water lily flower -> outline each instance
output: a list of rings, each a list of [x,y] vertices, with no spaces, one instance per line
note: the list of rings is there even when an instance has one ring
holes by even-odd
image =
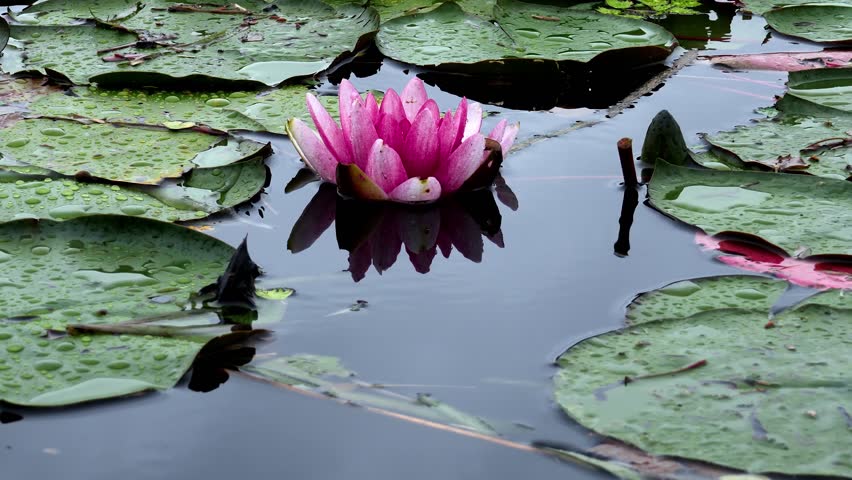
[[[482,107],[463,98],[455,111],[449,110],[442,116],[435,101],[428,98],[423,82],[415,77],[406,85],[401,95],[389,88],[380,104],[370,92],[363,98],[348,80],[342,80],[339,91],[339,126],[314,95],[307,93],[307,106],[317,130],[312,130],[303,120],[291,119],[287,124],[287,132],[305,164],[325,181],[337,184],[339,191],[345,195],[371,200],[387,200],[409,203],[432,202],[460,190],[472,189],[492,185],[502,161],[502,155],[509,150],[519,130],[519,124],[510,124],[504,119],[497,124],[487,137],[479,132],[482,121]]]

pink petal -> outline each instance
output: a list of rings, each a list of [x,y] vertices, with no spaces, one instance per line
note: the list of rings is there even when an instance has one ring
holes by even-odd
[[[318,134],[311,129],[301,120],[294,118],[289,121],[286,126],[287,131],[297,151],[307,166],[320,176],[324,180],[328,182],[335,183],[336,177],[336,169],[338,162],[334,156],[325,145]]]
[[[334,156],[338,162],[346,164],[352,163],[352,155],[348,144],[344,137],[341,129],[313,94],[308,93],[306,96],[308,109],[320,136],[328,149]]]
[[[463,97],[454,115],[454,122],[457,130],[452,149],[453,150],[459,146],[463,140],[465,130],[467,121],[468,109],[468,104],[467,99]]]
[[[441,184],[444,195],[456,191],[477,170],[487,157],[485,154],[485,137],[480,134],[476,134],[465,140],[454,152],[453,150],[446,162],[440,166],[436,175]]]
[[[495,126],[489,134],[488,137],[499,142],[502,138],[507,124],[507,120],[501,119]]]
[[[437,127],[437,120],[434,109],[424,106],[412,123],[400,152],[406,172],[412,177],[426,177],[432,175],[437,165],[439,143]]]
[[[457,117],[453,115],[452,111],[448,111],[440,121],[438,129],[439,149],[438,155],[439,163],[447,159],[456,146],[455,144],[456,134],[458,130],[458,126]]]
[[[508,153],[511,148],[518,133],[520,128],[520,123],[515,123],[507,126],[503,134],[501,139],[497,139],[501,145],[502,149],[503,156],[505,157]]]
[[[425,179],[417,178],[410,178],[390,192],[389,197],[395,201],[408,203],[431,202],[440,198],[442,189],[441,185],[435,177],[429,177]]]
[[[380,138],[374,142],[367,161],[365,172],[383,191],[387,193],[392,191],[396,187],[408,179],[407,175],[400,157],[397,152],[385,144]]]
[[[427,102],[428,98],[424,84],[419,78],[415,77],[408,82],[401,95],[402,102],[407,119],[412,123],[423,105]]]
[[[366,111],[366,108],[361,102],[351,104],[353,105],[350,114],[351,132],[349,138],[352,146],[354,163],[359,166],[362,170],[366,170],[367,161],[371,150],[378,137],[376,130]]]
[[[364,102],[366,109],[367,114],[374,126],[378,124],[379,114],[379,106],[377,101],[375,97],[372,92],[369,92],[365,98]]]
[[[404,143],[404,139],[410,127],[410,123],[406,117],[404,109],[400,98],[393,89],[389,89],[383,98],[379,112],[379,118],[377,126],[377,132],[386,144],[398,152],[400,152]]]
[[[472,101],[467,108],[467,114],[463,132],[462,141],[466,140],[480,131],[482,122],[482,109],[481,104]]]
[[[358,92],[349,80],[343,79],[340,84],[339,89],[338,102],[341,126],[344,138],[350,138],[351,125],[350,118],[352,107],[354,103],[362,103],[362,100]]]

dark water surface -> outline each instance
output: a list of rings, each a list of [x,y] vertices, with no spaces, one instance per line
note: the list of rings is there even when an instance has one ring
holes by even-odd
[[[448,259],[437,253],[427,274],[417,273],[403,247],[394,264],[380,274],[371,266],[359,282],[352,281],[347,252],[338,248],[334,224],[310,247],[294,255],[286,246],[292,227],[319,189],[316,183],[286,195],[283,188],[301,165],[286,137],[271,137],[276,153],[270,162],[273,181],[258,203],[217,219],[211,234],[235,245],[248,233],[251,254],[271,278],[280,278],[297,290],[272,341],[262,346],[258,353],[285,355],[303,353],[336,356],[365,381],[416,386],[395,388],[402,393],[426,392],[464,411],[510,425],[514,422],[535,428],[504,428],[505,438],[520,442],[547,440],[588,448],[595,440],[563,415],[551,400],[552,361],[563,349],[583,338],[620,326],[624,308],[635,294],[684,278],[737,272],[713,260],[692,243],[693,232],[640,204],[635,215],[628,258],[613,255],[622,200],[615,142],[622,137],[634,137],[637,154],[649,120],[663,107],[675,115],[691,143],[698,132],[713,132],[749,121],[755,108],[772,104],[772,96],[782,92],[786,74],[767,72],[728,73],[697,62],[683,70],[659,90],[610,120],[594,109],[558,108],[546,113],[485,108],[522,122],[519,142],[571,126],[575,120],[601,119],[603,123],[523,148],[508,157],[502,173],[518,200],[517,212],[499,204],[503,248],[483,237],[465,216],[449,222],[464,252],[455,247]],[[26,479],[303,478],[331,479],[604,478],[602,474],[528,453],[297,394],[235,375],[220,388],[202,395],[182,386],[168,392],[50,412],[14,409],[24,420],[0,426],[2,478]],[[728,18],[714,11],[697,25],[669,20],[667,26],[691,38],[705,34],[716,38],[705,45],[719,53],[818,49],[772,37],[765,45],[762,19]],[[352,79],[358,89],[400,89],[414,72],[386,60],[377,75]],[[396,234],[391,221],[373,243],[372,259],[383,268],[394,258],[387,239]],[[459,97],[428,87],[443,109],[455,107]],[[335,315],[357,300],[367,300],[367,309]],[[320,90],[332,93],[336,87],[327,81]],[[498,120],[488,118],[485,131]]]

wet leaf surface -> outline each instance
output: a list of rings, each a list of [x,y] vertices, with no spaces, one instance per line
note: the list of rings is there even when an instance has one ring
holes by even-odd
[[[736,308],[749,311],[766,312],[772,307],[788,287],[787,282],[754,276],[721,276],[687,280],[673,283],[659,289],[640,294],[628,305],[626,317],[628,324],[633,325],[649,322],[662,318],[684,318],[705,311]]]
[[[121,182],[144,184],[156,184],[167,178],[178,178],[194,167],[219,167],[257,156],[267,156],[270,146],[249,140],[207,133],[195,130],[173,130],[135,125],[92,123],[72,120],[41,118],[22,119],[8,128],[0,130],[0,153],[5,158],[53,171],[68,176],[83,175]]]
[[[479,64],[485,70],[506,70],[505,62],[516,62],[519,68],[531,68],[535,62],[587,62],[607,51],[624,50],[624,63],[641,64],[666,57],[673,47],[674,39],[669,33],[657,26],[643,21],[605,15],[580,7],[569,8],[527,4],[511,0],[500,0],[497,5],[493,22],[488,19],[467,13],[457,4],[449,2],[427,13],[398,18],[383,24],[376,39],[380,51],[387,56],[417,65],[440,65],[456,68],[460,65]]]
[[[10,403],[37,406],[64,405],[173,386],[190,366],[196,354],[212,336],[201,331],[178,338],[161,338],[156,336],[96,334],[65,335],[68,325],[107,325],[135,319],[180,313],[200,288],[215,281],[234,250],[226,244],[194,231],[160,222],[112,216],[100,216],[71,220],[63,223],[18,221],[0,225],[0,260],[3,264],[2,289],[6,292],[0,304],[0,343],[3,349],[0,398]]]
[[[217,7],[201,2],[175,4],[165,0],[152,0],[137,7],[124,0],[97,2],[97,8],[85,12],[85,4],[68,8],[65,2],[48,1],[26,9],[17,19],[30,25],[12,25],[14,59],[4,58],[3,67],[6,72],[55,70],[77,84],[151,82],[166,83],[181,79],[201,80],[205,78],[270,85],[276,85],[291,78],[312,75],[329,67],[341,56],[355,50],[360,41],[378,28],[378,17],[373,10],[352,6],[341,6],[338,10],[318,1],[278,2],[269,3],[258,1],[242,2],[239,8],[224,5]],[[101,25],[80,24],[76,19],[96,19]]]
[[[852,133],[852,117],[846,118],[841,117],[829,119],[809,116],[789,114],[781,114],[771,118],[761,119],[746,126],[738,126],[734,130],[703,137],[706,141],[715,147],[730,153],[746,163],[755,163],[776,171],[786,171],[801,172],[824,177],[844,180],[852,176]]]
[[[848,295],[832,292],[822,299],[810,300],[776,315],[773,328],[766,328],[767,312],[727,309],[710,310],[685,317],[666,317],[588,339],[570,348],[558,358],[560,370],[555,379],[557,403],[570,415],[596,432],[631,443],[653,454],[692,458],[753,472],[846,476],[850,473],[851,454],[835,447],[847,434],[851,394],[848,378],[849,361],[844,345],[850,341],[845,326],[852,318]]]
[[[788,90],[777,106],[778,109],[788,113],[840,118],[846,121],[852,114],[852,68],[839,68],[837,69],[822,69],[804,72],[792,72],[788,78]]]
[[[651,205],[666,214],[697,227],[712,235],[724,232],[736,232],[759,237],[791,254],[812,255],[852,255],[852,213],[848,207],[852,194],[852,182],[803,175],[755,172],[726,172],[679,167],[658,161],[649,189]]]
[[[200,219],[251,199],[267,184],[267,170],[262,160],[252,160],[220,168],[192,170],[188,178],[184,180],[170,181],[154,186],[142,186],[122,185],[93,182],[82,182],[66,177],[18,174],[13,172],[0,172],[0,223],[25,218],[36,218],[60,221],[85,216],[107,214],[135,216],[171,222]]]
[[[763,13],[768,25],[780,33],[816,42],[837,43],[845,43],[852,42],[852,5],[830,5],[807,4],[774,9]]]

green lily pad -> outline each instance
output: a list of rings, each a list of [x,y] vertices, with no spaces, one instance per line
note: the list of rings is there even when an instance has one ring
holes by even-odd
[[[2,65],[6,72],[15,73],[20,71],[59,72],[76,84],[160,84],[210,79],[275,85],[292,78],[312,75],[324,70],[344,55],[354,50],[378,28],[378,16],[372,9],[353,6],[342,6],[336,9],[316,0],[282,1],[271,2],[250,1],[233,4],[212,5],[208,2],[185,2],[178,5],[167,0],[151,0],[144,3],[136,14],[128,14],[126,1],[101,1],[94,15],[85,13],[78,7],[67,10],[67,2],[48,1],[26,9],[24,13],[33,25],[13,25],[11,30],[13,54],[4,57]],[[109,25],[72,24],[72,19],[81,16],[95,18]]]
[[[302,85],[291,85],[280,88],[260,91],[215,92],[120,90],[110,90],[93,87],[77,87],[71,90],[74,95],[57,92],[38,98],[29,105],[29,111],[40,115],[59,116],[82,114],[88,117],[113,122],[128,122],[158,125],[171,121],[189,121],[223,131],[236,130],[265,131],[281,134],[285,133],[284,125],[289,118],[296,117],[306,121],[311,121],[305,105],[305,95],[311,90]],[[333,116],[337,116],[337,97],[321,96],[320,101]]]
[[[5,173],[0,176],[0,223],[26,218],[46,219],[59,221],[85,216],[108,214],[135,216],[170,222],[200,219],[251,199],[267,184],[267,169],[262,160],[258,159],[214,169],[193,169],[186,181],[169,181],[157,186],[136,186],[83,182],[64,177]]]
[[[635,64],[665,58],[676,44],[674,38],[661,27],[643,21],[600,14],[587,9],[528,4],[512,0],[499,0],[494,10],[494,19],[489,19],[467,13],[456,3],[448,2],[429,12],[397,18],[383,24],[376,38],[376,42],[382,54],[398,60],[418,65],[437,65],[480,64],[503,68],[506,61],[524,62],[518,65],[529,65],[533,62],[588,62],[604,52],[624,50]]]
[[[43,118],[32,118],[19,121],[10,127],[0,130],[0,152],[5,157],[70,176],[85,172],[90,176],[116,181],[143,184],[157,184],[165,178],[178,178],[195,166],[210,167],[222,166],[260,155],[267,156],[271,147],[250,140],[211,134],[193,130],[172,130],[134,125],[91,123]]]
[[[809,115],[824,117],[848,117],[852,112],[852,68],[826,68],[794,72],[790,72],[787,83],[788,89],[783,98],[777,103],[776,108],[786,113]]]
[[[755,276],[739,275],[709,277],[676,282],[654,291],[644,293],[636,297],[628,307],[626,317],[628,324],[635,325],[665,318],[683,318],[706,311],[725,309],[736,309],[763,312],[768,312],[788,287],[788,282]]]
[[[652,454],[690,458],[753,472],[775,472],[787,474],[852,476],[852,451],[836,448],[848,438],[852,396],[848,373],[852,365],[847,346],[852,340],[847,326],[852,319],[852,310],[816,305],[808,305],[783,312],[774,318],[774,328],[765,328],[767,312],[731,309],[712,310],[685,317],[648,322],[584,340],[558,357],[559,373],[555,376],[556,400],[569,415],[596,432],[628,442]]]
[[[744,4],[745,10],[757,14],[762,15],[771,10],[779,8],[795,6],[802,6],[821,3],[829,3],[835,5],[847,5],[852,6],[852,0],[833,0],[830,2],[820,2],[813,0],[744,0],[742,3]]]
[[[697,227],[712,235],[724,232],[738,232],[759,237],[791,254],[814,255],[852,255],[852,211],[848,208],[852,193],[852,182],[802,175],[758,172],[726,172],[679,167],[658,161],[649,188],[650,203],[653,207],[672,217]]]
[[[314,390],[330,397],[347,401],[355,405],[392,411],[446,424],[456,425],[484,435],[496,436],[497,434],[489,423],[478,417],[468,414],[435,399],[429,395],[421,394],[414,398],[409,398],[390,392],[386,389],[356,380],[355,374],[344,367],[337,358],[304,354],[283,357],[245,366],[241,370],[253,376],[287,385]]]
[[[843,43],[852,41],[852,5],[806,4],[775,9],[762,13],[769,26],[780,33],[805,39],[816,42]]]
[[[777,171],[800,171],[814,175],[844,180],[852,176],[852,133],[852,117],[840,117],[830,119],[800,115],[782,114],[772,118],[760,119],[747,126],[740,126],[731,131],[722,132],[709,136],[705,136],[705,140],[715,147],[730,153],[746,163],[756,163]]]
[[[195,231],[166,223],[125,217],[99,216],[59,222],[17,221],[0,225],[0,260],[3,266],[0,288],[4,293],[0,298],[0,399],[17,405],[46,406],[64,405],[173,386],[187,370],[196,354],[212,336],[201,333],[172,338],[144,336],[98,334],[64,335],[68,325],[107,325],[135,319],[182,313],[200,288],[216,282],[234,250],[224,243]]]

